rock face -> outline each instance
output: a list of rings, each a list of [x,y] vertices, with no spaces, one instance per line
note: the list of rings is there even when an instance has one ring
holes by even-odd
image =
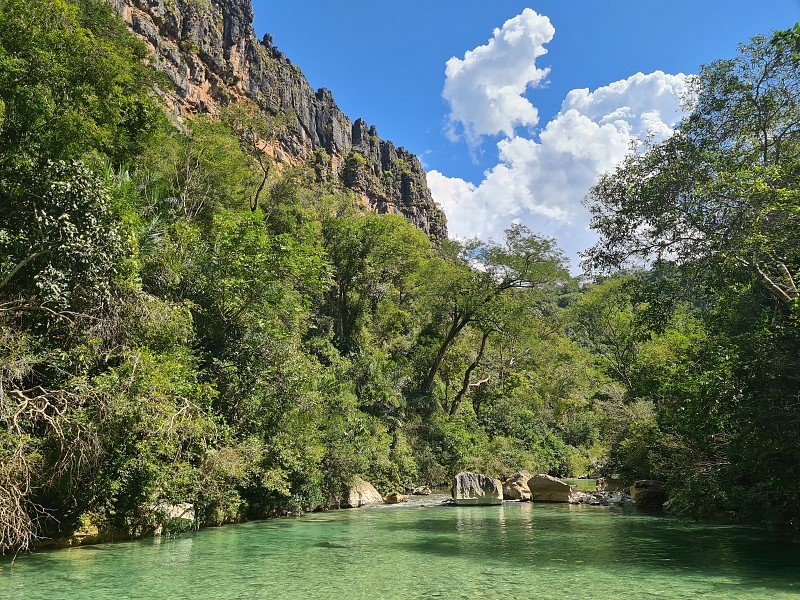
[[[630,493],[635,503],[637,508],[648,510],[662,510],[663,505],[666,500],[666,488],[664,483],[656,480],[636,480],[630,489]]]
[[[531,494],[531,500],[537,502],[551,502],[578,503],[582,501],[584,494],[576,490],[574,486],[567,484],[556,478],[546,474],[538,474],[527,481]]]
[[[294,114],[294,122],[286,136],[268,150],[280,162],[295,164],[314,159],[321,179],[334,174],[357,194],[365,205],[380,213],[399,213],[437,240],[447,238],[446,221],[443,213],[433,200],[421,165],[416,156],[378,137],[376,130],[360,119],[353,123],[337,106],[330,91],[322,88],[314,92],[300,70],[274,46],[269,35],[258,41],[252,28],[253,10],[249,0],[107,0],[151,50],[153,66],[166,74],[176,90],[162,90],[165,100],[180,117],[200,113],[215,114],[228,103],[245,97],[272,113]]]
[[[454,502],[459,505],[494,505],[502,503],[503,496],[502,485],[499,479],[495,479],[483,474],[479,474],[468,472],[461,472],[454,477],[451,492]]]
[[[531,478],[531,474],[527,471],[520,471],[509,477],[503,482],[503,497],[507,500],[515,500],[526,501],[531,500],[531,492],[527,483]]]
[[[167,502],[162,501],[153,506],[153,511],[156,516],[156,524],[153,531],[153,535],[157,537],[163,534],[172,534],[184,532],[196,528],[195,513],[194,505],[189,503],[172,504]]]
[[[383,498],[377,491],[372,484],[361,479],[357,479],[350,488],[346,496],[341,502],[341,506],[345,508],[357,508],[368,505],[383,503]]]
[[[629,508],[634,506],[633,500],[627,493],[619,491],[596,491],[592,493],[578,492],[581,496],[575,499],[580,503],[595,506],[611,506],[623,508]]]

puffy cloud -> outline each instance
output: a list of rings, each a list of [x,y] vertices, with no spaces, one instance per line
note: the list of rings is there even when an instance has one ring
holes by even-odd
[[[592,91],[581,89],[571,91],[564,100],[560,111],[539,134],[538,138],[510,137],[497,143],[499,163],[484,173],[484,179],[477,185],[433,171],[428,173],[428,181],[434,197],[445,209],[451,234],[460,237],[502,238],[503,231],[513,220],[519,220],[538,232],[555,237],[577,267],[577,253],[594,243],[594,235],[588,228],[588,213],[581,205],[582,199],[601,173],[613,168],[628,152],[632,140],[650,136],[658,140],[670,135],[683,113],[681,100],[687,89],[687,78],[684,74],[672,75],[657,71],[647,75],[640,73]]]
[[[494,30],[493,38],[486,44],[465,53],[463,60],[455,57],[447,61],[443,95],[450,105],[450,135],[454,140],[459,123],[470,146],[476,144],[482,136],[502,133],[511,138],[516,127],[537,125],[539,119],[538,111],[524,95],[528,88],[540,84],[547,76],[549,69],[536,67],[535,60],[547,52],[543,45],[552,40],[555,30],[549,19],[526,8],[521,14],[509,20],[500,28]]]

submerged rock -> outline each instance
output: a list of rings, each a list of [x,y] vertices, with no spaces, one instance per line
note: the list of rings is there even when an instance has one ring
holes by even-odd
[[[503,495],[502,485],[499,479],[495,479],[486,475],[469,472],[461,472],[454,477],[451,492],[454,502],[458,505],[494,505],[502,503]]]
[[[359,478],[357,478],[349,490],[345,498],[343,498],[341,505],[344,508],[357,508],[368,505],[383,503],[383,498],[377,491],[372,484]]]
[[[522,470],[516,473],[507,478],[503,483],[503,498],[509,500],[514,500],[527,501],[531,500],[531,492],[528,486],[528,482],[531,478],[531,474],[527,471]]]
[[[664,483],[656,480],[636,480],[630,489],[630,494],[637,507],[646,510],[654,510],[658,511],[662,510],[663,505],[666,500],[666,487]]]

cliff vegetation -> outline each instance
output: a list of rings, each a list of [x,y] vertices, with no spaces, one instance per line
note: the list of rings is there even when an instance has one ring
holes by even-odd
[[[363,477],[385,494],[443,482],[460,469],[503,475],[522,469],[565,477],[592,473],[665,479],[676,511],[693,516],[733,511],[745,518],[789,522],[798,517],[798,291],[798,248],[797,31],[755,40],[735,60],[711,64],[700,73],[698,109],[675,138],[637,154],[598,184],[590,199],[602,240],[589,257],[614,273],[583,286],[569,275],[555,242],[515,225],[498,241],[447,241],[442,216],[414,198],[430,198],[416,159],[334,112],[325,92],[308,95],[310,122],[301,104],[262,104],[257,94],[294,94],[305,81],[270,44],[251,45],[248,15],[208,21],[184,10],[220,12],[218,3],[163,3],[161,17],[144,19],[139,8],[90,0],[0,0],[0,551],[25,550],[41,538],[64,537],[89,523],[109,535],[138,535],[152,525],[160,506],[192,503],[199,523],[209,525],[338,506],[351,482]],[[175,51],[190,69],[208,68],[204,82],[228,90],[203,110],[188,109],[205,100],[156,67]],[[636,252],[658,256],[649,269],[615,270]],[[118,12],[138,31],[157,23],[159,47],[131,34]],[[182,32],[206,22],[202,41]],[[409,210],[381,210],[379,187],[387,201]],[[177,49],[167,46],[163,32],[172,30]]]

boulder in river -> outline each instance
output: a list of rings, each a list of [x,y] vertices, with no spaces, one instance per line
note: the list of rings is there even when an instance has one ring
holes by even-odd
[[[432,493],[430,487],[426,486],[420,486],[415,488],[411,491],[412,495],[431,495]]]
[[[384,503],[389,504],[395,504],[407,502],[410,500],[410,496],[402,494],[396,492],[392,492],[383,498]]]
[[[575,487],[565,483],[559,479],[546,474],[539,474],[529,479],[527,483],[531,493],[531,500],[537,502],[551,502],[578,503],[584,500],[585,493],[578,491]]]
[[[522,470],[505,479],[503,483],[503,497],[507,500],[514,500],[527,501],[531,500],[531,492],[527,483],[531,478],[531,474],[527,471]]]
[[[486,475],[469,472],[461,472],[454,477],[451,491],[453,499],[457,505],[494,505],[502,503],[503,495],[502,485],[499,479],[495,479]]]
[[[383,498],[377,491],[372,484],[357,477],[342,501],[341,506],[345,508],[357,508],[368,505],[383,503]]]
[[[638,509],[661,511],[666,498],[666,487],[664,483],[656,480],[636,480],[630,489],[630,493]]]
[[[588,494],[586,499],[581,500],[581,503],[585,503],[594,506],[611,506],[623,508],[629,508],[634,506],[634,502],[627,492],[617,491],[597,491]]]

